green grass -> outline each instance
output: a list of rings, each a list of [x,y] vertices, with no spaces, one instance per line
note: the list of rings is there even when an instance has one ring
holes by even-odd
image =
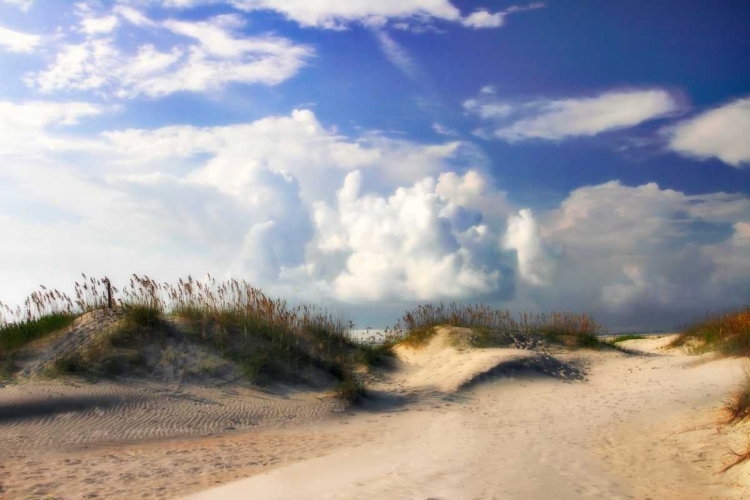
[[[0,381],[5,380],[11,379],[16,370],[16,366],[14,357],[12,353],[0,353]]]
[[[367,367],[382,366],[386,364],[388,359],[391,359],[395,357],[393,342],[388,341],[378,344],[358,344],[357,346],[359,350],[359,361]]]
[[[25,346],[34,341],[47,336],[71,325],[75,319],[74,315],[67,313],[52,313],[41,317],[10,324],[0,327],[0,351],[11,351]]]
[[[356,404],[360,399],[366,395],[365,383],[361,377],[351,372],[346,372],[341,381],[336,388],[336,393],[339,398],[352,404]]]

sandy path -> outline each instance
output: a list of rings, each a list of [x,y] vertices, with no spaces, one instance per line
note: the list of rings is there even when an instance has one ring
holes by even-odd
[[[558,371],[561,363],[527,351],[504,350],[449,353],[440,349],[427,349],[408,358],[411,363],[375,384],[386,396],[355,412],[345,412],[331,400],[312,393],[290,391],[279,397],[240,387],[207,388],[135,383],[83,385],[41,384],[10,386],[0,389],[0,499],[160,498],[221,499],[332,499],[383,498],[424,500],[569,498],[704,499],[740,498],[749,478],[741,466],[724,475],[715,475],[729,446],[745,445],[744,427],[727,428],[717,434],[715,412],[742,372],[740,362],[702,360],[660,350],[663,339],[629,342],[627,347],[645,354],[631,357],[615,351],[556,353],[587,372],[586,381],[578,381],[578,370]],[[16,419],[8,408],[78,397],[89,395],[93,404],[57,415],[44,414],[44,404],[35,418]],[[509,363],[498,377],[456,392],[463,383],[499,361]],[[543,368],[557,379],[521,371],[524,364]]]
[[[613,352],[584,354],[591,367],[589,382],[569,382],[535,378],[490,382],[453,398],[435,398],[409,406],[410,411],[391,416],[360,415],[350,420],[349,432],[372,430],[373,439],[357,448],[341,448],[324,457],[314,458],[189,497],[193,500],[214,499],[287,499],[298,498],[335,499],[381,498],[408,499],[535,499],[622,498],[683,499],[740,498],[740,489],[727,485],[741,476],[714,476],[728,441],[705,424],[740,373],[739,363],[728,359],[697,365],[685,356],[626,356]]]

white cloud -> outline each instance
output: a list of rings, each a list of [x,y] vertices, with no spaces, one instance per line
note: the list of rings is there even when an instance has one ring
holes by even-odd
[[[34,0],[0,0],[4,3],[15,6],[19,8],[24,11],[28,11],[34,3]]]
[[[543,246],[538,225],[530,209],[523,209],[516,215],[509,218],[507,230],[503,239],[504,248],[516,251],[518,266],[519,277],[532,285],[543,285],[549,283],[552,265],[549,253]]]
[[[312,48],[273,35],[244,36],[236,32],[243,22],[239,17],[226,15],[199,22],[166,21],[163,26],[181,38],[169,51],[159,51],[154,45],[146,43],[139,46],[135,54],[124,53],[111,38],[92,37],[81,43],[62,45],[55,60],[47,70],[27,75],[27,82],[45,93],[67,90],[97,91],[123,98],[131,98],[139,96],[158,97],[182,91],[197,92],[218,90],[230,83],[275,85],[295,75],[314,53]],[[130,19],[141,25],[148,25],[146,18],[141,18],[129,12]],[[193,44],[186,44],[184,38],[194,40]]]
[[[750,282],[750,267],[740,258],[737,244],[750,218],[750,199],[744,196],[721,193],[690,195],[662,188],[653,183],[635,187],[625,186],[616,181],[599,185],[577,189],[557,209],[541,215],[540,236],[546,245],[560,247],[560,256],[556,258],[551,289],[547,301],[561,307],[571,304],[588,304],[592,310],[629,315],[638,312],[656,317],[674,311],[685,312],[695,307],[706,309],[730,306],[727,301]],[[727,238],[733,227],[736,236]]]
[[[496,267],[503,265],[498,261],[491,263],[482,261],[478,252],[474,252],[472,247],[481,246],[492,248],[497,243],[488,234],[488,228],[481,224],[481,216],[472,221],[462,216],[461,210],[448,199],[436,193],[437,182],[430,177],[410,187],[400,188],[387,198],[362,192],[362,177],[358,171],[347,175],[334,208],[319,203],[315,213],[320,248],[324,251],[339,251],[348,254],[344,270],[333,279],[333,289],[336,298],[345,302],[378,301],[390,299],[411,300],[432,300],[444,298],[464,298],[497,290],[499,286],[500,274]],[[462,243],[462,239],[471,241]]]
[[[18,103],[0,101],[0,157],[7,156],[19,157],[30,156],[38,156],[45,151],[60,151],[82,149],[88,149],[91,145],[91,141],[56,135],[54,129],[77,125],[82,119],[102,114],[106,110],[102,107],[83,102],[67,102],[57,103],[53,102],[33,101]]]
[[[298,23],[302,26],[332,29],[343,29],[348,23],[356,22],[380,25],[385,20],[432,18],[449,21],[458,21],[461,17],[460,11],[447,0],[380,0],[376,2],[368,0],[349,0],[345,2],[334,0],[318,0],[313,2],[308,0],[232,0],[231,2],[235,7],[246,10],[273,10]]]
[[[495,28],[502,27],[505,23],[505,18],[510,14],[523,11],[537,9],[545,7],[545,3],[533,3],[526,6],[514,6],[499,12],[492,13],[487,10],[479,10],[467,16],[461,21],[464,26],[478,29],[489,28]]]
[[[215,128],[173,127],[105,133],[71,160],[68,167],[54,160],[41,145],[34,160],[0,172],[8,181],[3,186],[32,204],[37,221],[42,207],[52,207],[52,219],[65,218],[66,233],[57,230],[57,224],[27,225],[23,238],[0,249],[0,254],[16,264],[39,256],[31,246],[52,244],[51,237],[62,237],[50,262],[61,268],[106,269],[108,264],[88,251],[74,254],[74,243],[117,256],[106,272],[123,279],[134,269],[150,273],[157,266],[157,277],[182,275],[190,266],[220,274],[229,272],[263,286],[327,290],[328,297],[361,302],[387,296],[406,298],[467,296],[497,289],[500,277],[499,234],[486,226],[476,208],[487,198],[495,211],[502,207],[502,198],[478,172],[437,174],[452,168],[456,145],[423,145],[370,134],[351,140],[321,126],[310,111],[296,111],[289,117],[269,117],[252,123]],[[46,112],[26,128],[34,130],[76,121],[97,112],[87,107],[71,106]],[[24,212],[9,216],[7,199],[0,216],[13,235],[20,234]],[[379,265],[386,266],[383,276],[374,271]],[[389,242],[395,242],[388,254],[374,255],[388,249]]]
[[[375,34],[382,50],[390,62],[400,69],[405,75],[413,80],[418,78],[418,69],[416,64],[408,52],[397,42],[384,31],[380,31]]]
[[[4,47],[11,52],[17,52],[30,53],[38,46],[42,39],[41,36],[24,33],[8,29],[0,26],[0,47]]]
[[[454,136],[459,136],[458,132],[448,127],[436,122],[437,123],[433,123],[432,127],[435,132],[441,135]]]
[[[105,34],[110,33],[115,30],[118,24],[118,18],[114,15],[108,15],[110,16],[98,17],[87,17],[81,20],[81,32],[90,35]]]
[[[314,27],[328,29],[344,29],[352,23],[359,23],[369,27],[382,28],[390,24],[396,29],[418,32],[429,30],[434,20],[460,23],[466,27],[477,28],[494,28],[502,26],[506,17],[512,13],[544,7],[544,3],[535,3],[525,6],[516,6],[494,13],[482,9],[463,18],[459,9],[449,0],[382,0],[375,2],[368,0],[349,0],[345,2],[332,0],[228,0],[231,5],[244,10],[273,10],[305,27]],[[213,3],[217,0],[174,0],[170,3],[176,7],[194,6],[199,3]]]
[[[679,123],[667,132],[671,135],[669,145],[670,149],[683,155],[702,159],[715,157],[736,168],[741,168],[750,165],[750,104],[750,98],[742,98]]]
[[[264,166],[275,172],[291,174],[300,181],[303,198],[308,201],[318,200],[333,196],[330,186],[340,184],[346,172],[360,169],[369,181],[385,189],[413,182],[449,169],[460,157],[461,142],[430,145],[421,145],[406,140],[389,138],[377,133],[368,133],[354,142],[325,128],[310,110],[295,110],[288,116],[272,116],[248,124],[203,128],[188,126],[175,126],[152,130],[131,130],[103,133],[104,137],[122,163],[130,169],[149,168],[172,158],[189,159],[199,155],[210,154],[213,158],[204,169],[193,175],[202,182],[209,183],[228,193],[233,193],[245,183],[245,175],[254,168]],[[246,168],[238,169],[237,164],[242,164]]]
[[[660,89],[621,91],[610,91],[594,97],[574,98],[554,100],[537,100],[520,103],[499,100],[492,89],[483,89],[479,97],[468,100],[463,104],[467,112],[494,123],[492,136],[511,142],[533,139],[557,141],[576,136],[591,136],[614,130],[636,126],[646,121],[672,114],[680,110],[680,105],[676,98],[668,92]]]
[[[137,26],[156,27],[159,25],[150,19],[140,11],[126,5],[116,5],[113,9],[113,13],[120,16],[129,22]]]
[[[325,126],[307,109],[246,123],[219,127],[180,126],[112,131],[97,135],[83,135],[78,125],[107,111],[88,103],[0,104],[0,155],[14,160],[0,162],[0,221],[7,243],[0,247],[0,257],[10,270],[0,286],[0,299],[10,300],[42,283],[56,285],[75,279],[74,269],[109,276],[122,283],[133,270],[165,279],[208,271],[220,277],[248,278],[271,293],[314,300],[394,306],[397,312],[413,300],[484,300],[503,307],[521,303],[536,310],[563,309],[594,312],[599,320],[640,317],[646,324],[667,314],[682,317],[690,311],[729,306],[750,284],[750,199],[742,195],[719,193],[691,195],[649,184],[633,187],[614,182],[574,190],[555,210],[529,210],[512,206],[486,175],[466,162],[463,143],[422,144],[370,132],[348,138]]]

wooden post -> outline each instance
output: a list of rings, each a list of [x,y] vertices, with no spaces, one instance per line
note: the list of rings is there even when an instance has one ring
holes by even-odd
[[[108,309],[112,310],[113,308],[112,293],[112,289],[110,280],[106,277],[105,280],[107,287],[107,299]]]

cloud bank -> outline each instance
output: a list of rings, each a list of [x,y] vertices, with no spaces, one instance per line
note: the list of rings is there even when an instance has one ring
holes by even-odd
[[[21,155],[13,142],[0,142],[0,157],[15,158],[14,168],[2,167],[4,207],[0,219],[8,244],[0,248],[0,256],[11,271],[0,291],[5,298],[18,292],[24,269],[37,268],[56,284],[75,277],[73,270],[125,279],[133,269],[169,280],[189,270],[249,279],[268,290],[289,297],[356,306],[389,304],[395,317],[405,304],[437,300],[480,300],[502,307],[587,310],[613,322],[634,318],[652,326],[654,318],[677,318],[698,308],[726,307],[728,297],[742,297],[750,281],[750,201],[746,196],[723,193],[689,195],[650,184],[630,187],[615,181],[574,190],[556,208],[534,211],[514,205],[480,168],[473,168],[459,141],[426,144],[369,133],[347,138],[322,125],[312,111],[304,110],[236,125],[203,128],[191,126],[114,130],[95,135],[71,135],[79,124],[108,110],[80,104],[31,102],[22,110],[7,103],[0,107],[5,116],[26,116],[15,128],[40,138]],[[70,138],[70,161],[62,164],[56,148]]]

